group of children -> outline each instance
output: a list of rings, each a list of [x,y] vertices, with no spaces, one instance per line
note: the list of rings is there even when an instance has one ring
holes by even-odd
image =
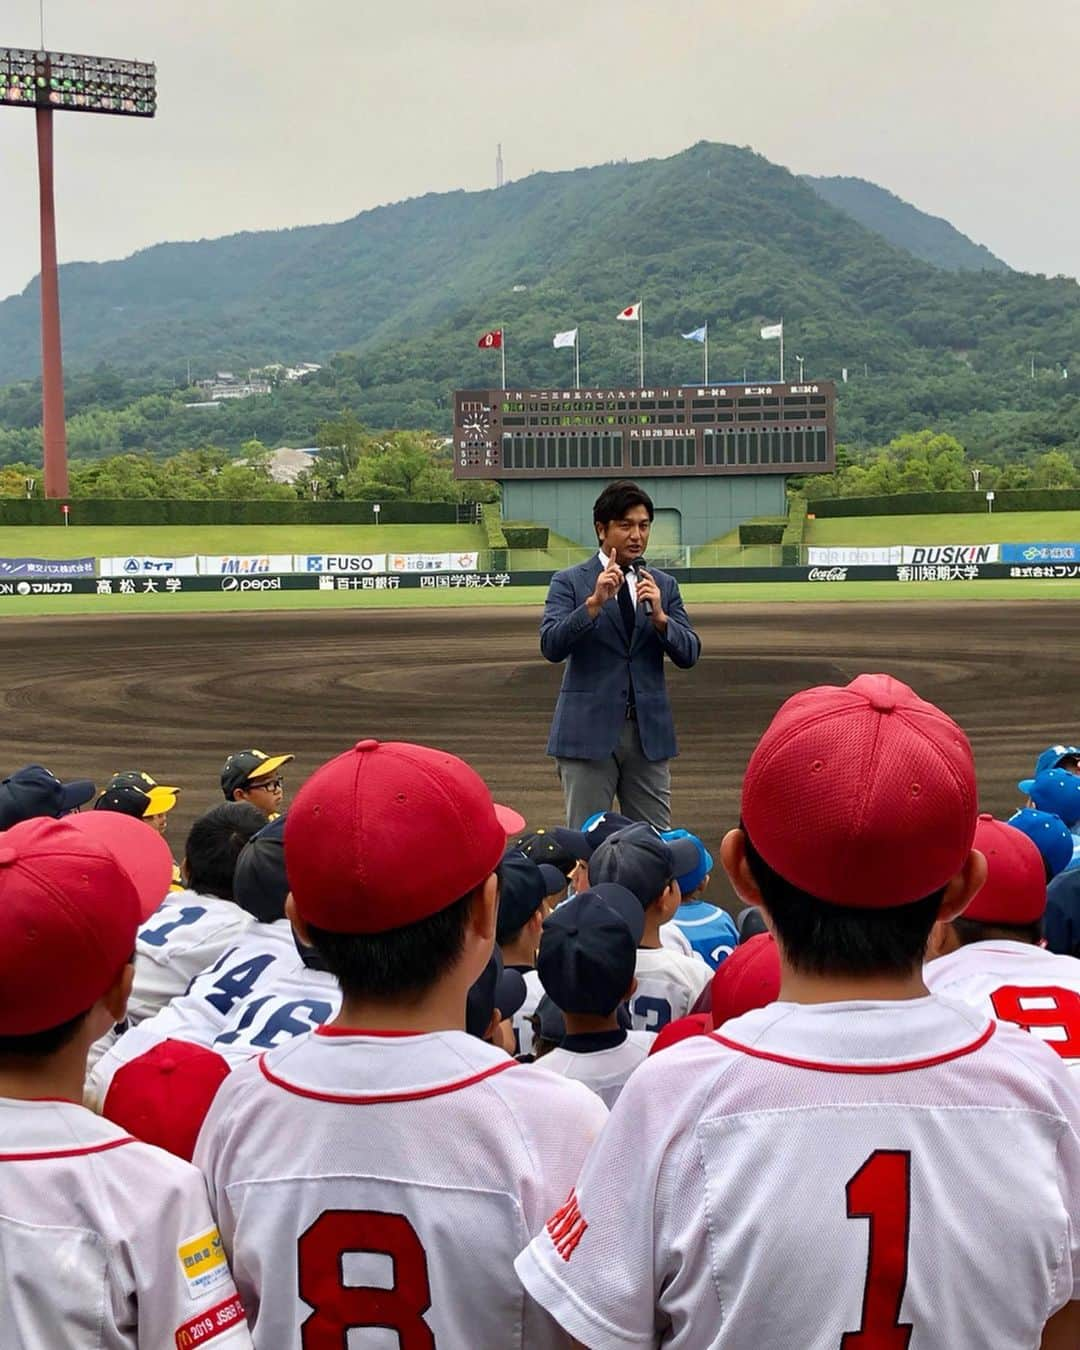
[[[1080,1097],[1070,1071],[1080,1060],[1080,963],[1041,946],[1048,877],[1064,850],[1037,797],[1012,825],[979,815],[971,747],[946,715],[888,676],[861,676],[846,688],[813,688],[787,701],[761,739],[745,774],[740,825],[725,834],[718,858],[745,908],[739,924],[704,898],[715,860],[700,839],[603,813],[576,830],[531,829],[455,756],[411,744],[363,741],[314,772],[283,816],[280,790],[254,801],[249,777],[272,779],[283,757],[235,763],[241,793],[196,821],[186,842],[183,889],[166,896],[172,860],[160,833],[118,808],[63,815],[83,789],[49,788],[49,809],[0,832],[0,1274],[5,1290],[3,1344],[15,1350],[398,1347],[718,1346],[1065,1349],[1080,1344]],[[0,812],[26,809],[25,788],[0,784]],[[158,785],[129,783],[152,802]]]

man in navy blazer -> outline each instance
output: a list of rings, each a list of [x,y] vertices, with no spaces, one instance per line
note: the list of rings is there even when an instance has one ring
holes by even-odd
[[[567,661],[546,752],[555,757],[564,792],[568,825],[578,829],[589,816],[610,809],[617,795],[622,813],[662,829],[670,828],[670,760],[677,752],[674,725],[664,678],[664,655],[683,670],[694,666],[700,654],[700,640],[691,626],[676,581],[666,573],[642,566],[655,507],[646,492],[633,482],[623,479],[607,486],[593,506],[599,549],[597,557],[557,573],[551,581],[540,629],[541,652],[550,662]]]

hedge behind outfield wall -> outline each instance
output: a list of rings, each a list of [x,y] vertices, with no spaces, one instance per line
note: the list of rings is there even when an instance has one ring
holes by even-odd
[[[986,512],[988,507],[984,490],[928,493],[905,493],[883,496],[813,499],[808,505],[817,518]],[[997,490],[992,504],[994,512],[1050,511],[1080,509],[1080,490],[1073,489]]]
[[[798,566],[801,561],[802,548],[807,514],[807,503],[802,497],[796,497],[791,500],[787,525],[782,535],[781,562],[783,566],[790,567]]]
[[[246,525],[299,524],[374,524],[376,518],[370,501],[232,500],[178,500],[69,498],[71,524],[82,526],[113,525]],[[455,524],[458,516],[455,504],[397,500],[381,503],[380,524]],[[61,503],[55,500],[0,498],[0,525],[63,525]]]
[[[739,523],[739,542],[741,546],[768,545],[781,544],[788,521],[786,517],[759,517]]]
[[[502,528],[506,543],[510,549],[531,549],[548,550],[550,532],[548,527],[535,525],[517,525],[504,522]]]

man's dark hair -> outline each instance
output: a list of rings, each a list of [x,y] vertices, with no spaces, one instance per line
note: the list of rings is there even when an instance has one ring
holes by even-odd
[[[341,934],[309,925],[311,942],[337,980],[345,997],[358,1000],[389,1001],[405,996],[422,994],[437,982],[460,958],[464,949],[466,927],[471,905],[480,887],[436,913],[409,925],[375,934]]]
[[[961,946],[983,941],[1013,941],[1035,946],[1039,945],[1043,936],[1043,927],[1041,919],[1032,923],[1023,925],[991,924],[968,919],[961,914],[951,922]]]
[[[194,822],[187,837],[185,851],[189,887],[198,893],[233,900],[233,883],[236,861],[245,843],[267,824],[266,816],[248,802],[228,802],[215,807]]]
[[[654,519],[654,504],[648,494],[633,481],[624,479],[616,481],[606,486],[594,503],[594,523],[606,525],[613,520],[622,519],[628,510],[636,506],[645,506],[650,522]]]
[[[790,883],[771,868],[754,847],[744,828],[747,861],[774,927],[776,937],[790,965],[800,972],[822,976],[853,976],[862,977],[905,974],[921,964],[933,924],[937,918],[945,887],[910,904],[884,909],[859,909],[824,902]]]
[[[9,1057],[29,1061],[45,1059],[57,1053],[68,1045],[80,1030],[91,1010],[87,1009],[61,1024],[42,1031],[21,1036],[0,1036],[0,1059]]]

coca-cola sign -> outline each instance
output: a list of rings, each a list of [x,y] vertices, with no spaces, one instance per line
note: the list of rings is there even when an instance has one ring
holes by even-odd
[[[826,568],[817,567],[809,569],[807,581],[843,582],[847,580],[848,571],[847,567],[836,567]]]

